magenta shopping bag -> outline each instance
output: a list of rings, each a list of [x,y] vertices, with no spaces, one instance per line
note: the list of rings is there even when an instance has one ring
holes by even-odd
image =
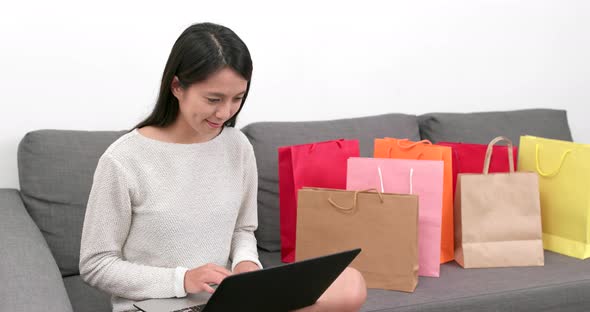
[[[418,228],[419,276],[440,277],[440,250],[441,234],[444,162],[436,160],[418,160],[375,158],[352,157],[348,159],[347,174],[347,190],[365,190],[373,188],[385,193],[412,194],[419,196],[419,223]]]
[[[278,148],[279,168],[279,194],[280,216],[281,260],[288,263],[295,261],[297,206],[297,191],[304,187],[314,187],[340,189],[344,189],[346,185],[346,176],[347,158],[352,157],[358,157],[360,153],[358,140],[337,139],[328,141],[290,146],[283,146]]]

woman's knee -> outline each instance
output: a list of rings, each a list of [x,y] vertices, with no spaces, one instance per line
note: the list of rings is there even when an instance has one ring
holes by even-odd
[[[345,287],[345,294],[344,298],[347,304],[346,305],[350,307],[352,311],[358,311],[363,304],[365,303],[367,295],[367,289],[365,281],[361,273],[357,270],[349,267],[343,273],[347,282],[347,287]]]
[[[311,306],[296,311],[299,312],[314,312],[318,311],[325,312],[358,312],[366,300],[367,292],[365,281],[360,272],[352,268],[346,268],[335,281],[319,299],[317,303]]]

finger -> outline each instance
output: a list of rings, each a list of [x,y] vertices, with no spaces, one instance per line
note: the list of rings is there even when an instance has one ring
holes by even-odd
[[[215,291],[213,288],[206,283],[203,283],[203,284],[202,288],[207,292],[211,294]]]
[[[216,265],[213,269],[213,270],[226,276],[232,275],[232,272],[231,272],[227,269],[224,267]]]
[[[227,276],[216,271],[211,271],[206,275],[206,279],[205,282],[209,284],[213,283],[216,284],[220,284],[223,279]]]
[[[251,269],[247,267],[245,268],[241,267],[241,268],[236,267],[233,272],[235,274],[245,273],[251,271]]]
[[[206,265],[206,269],[209,271],[215,271],[225,275],[231,275],[231,272],[224,267],[221,266],[213,263],[210,263]]]

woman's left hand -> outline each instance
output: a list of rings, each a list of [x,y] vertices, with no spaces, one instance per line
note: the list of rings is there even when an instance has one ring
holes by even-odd
[[[258,270],[260,269],[258,265],[255,263],[251,261],[242,261],[236,265],[233,271],[235,274],[253,271]]]

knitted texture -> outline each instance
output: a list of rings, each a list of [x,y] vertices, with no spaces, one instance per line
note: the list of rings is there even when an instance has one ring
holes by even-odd
[[[252,146],[244,135],[236,128],[225,128],[218,136],[204,143],[186,144],[167,143],[143,136],[136,129],[124,135],[110,146],[101,157],[96,169],[84,220],[80,256],[80,273],[85,282],[112,295],[113,311],[133,310],[133,301],[151,298],[165,298],[179,296],[178,282],[182,281],[184,269],[191,269],[211,262],[231,269],[241,261],[248,260],[259,264],[254,231],[257,227],[257,170]]]

